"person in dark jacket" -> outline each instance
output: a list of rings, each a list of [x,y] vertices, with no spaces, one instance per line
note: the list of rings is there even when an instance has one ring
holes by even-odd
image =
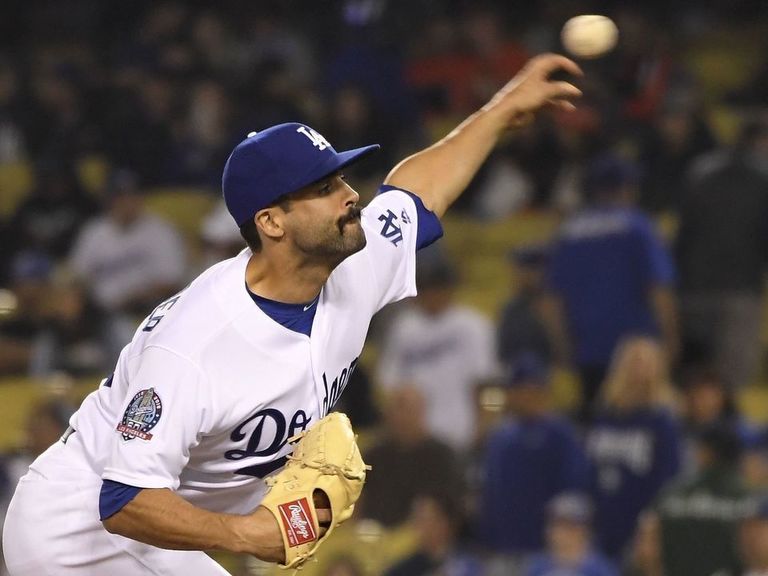
[[[662,494],[654,509],[660,523],[660,538],[664,573],[670,575],[711,576],[719,572],[739,574],[741,570],[737,546],[737,533],[739,525],[750,513],[753,501],[740,476],[739,469],[741,450],[737,432],[730,426],[718,424],[700,432],[698,439],[698,455],[700,472],[672,486]]]
[[[528,353],[516,359],[507,378],[507,393],[509,417],[489,436],[482,471],[483,477],[476,525],[481,543],[496,557],[494,562],[513,571],[530,555],[542,549],[545,543],[546,504],[555,496],[563,492],[585,490],[587,478],[587,463],[574,429],[569,422],[554,413],[549,404],[549,378],[547,366],[538,356]],[[505,568],[499,568],[500,574]]]
[[[511,299],[505,304],[501,313],[497,334],[497,355],[501,365],[509,365],[515,357],[524,352],[535,352],[548,362],[554,360],[551,338],[546,325],[543,309],[545,298],[545,276],[549,253],[548,247],[543,245],[529,245],[519,247],[511,251],[509,257],[514,278],[515,292]]]
[[[384,412],[385,420],[384,433],[373,445],[363,451],[365,462],[378,470],[387,470],[386,474],[372,474],[368,477],[358,513],[363,517],[373,519],[387,527],[395,527],[407,521],[414,501],[420,495],[452,494],[465,494],[462,471],[457,455],[445,444],[432,436],[427,429],[425,413],[425,400],[418,390],[412,387],[404,387],[393,391],[387,400]]]
[[[688,175],[686,192],[683,199],[676,245],[676,254],[679,276],[684,362],[689,363],[713,360],[715,367],[725,378],[730,387],[737,389],[750,383],[755,376],[759,363],[761,347],[760,340],[768,241],[768,122],[752,122],[745,126],[735,147],[703,156],[695,162]]]

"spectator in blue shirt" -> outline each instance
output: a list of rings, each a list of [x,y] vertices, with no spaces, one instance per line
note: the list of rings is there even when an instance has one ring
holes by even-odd
[[[590,502],[585,496],[575,493],[565,493],[557,497],[548,505],[547,540],[547,550],[533,558],[526,568],[523,576],[618,576],[619,572],[615,566],[591,546],[591,529],[592,511]]]
[[[622,342],[617,349],[614,362],[601,392],[601,406],[586,437],[586,447],[592,470],[591,486],[595,507],[595,531],[599,547],[612,558],[619,559],[633,535],[641,512],[650,505],[658,493],[680,470],[683,439],[682,427],[672,410],[674,402],[674,391],[668,381],[664,355],[659,343],[646,337],[632,337]]]
[[[549,405],[548,367],[538,356],[529,353],[519,356],[513,364],[506,382],[509,417],[489,436],[484,463],[477,526],[481,543],[495,556],[494,562],[500,564],[499,573],[514,571],[528,556],[544,548],[545,516],[546,503],[561,492],[584,490],[587,480],[587,462],[572,426],[567,421],[553,413]]]
[[[595,160],[588,169],[584,183],[588,205],[562,224],[554,246],[548,279],[551,298],[548,307],[551,326],[563,359],[572,361],[580,376],[582,391],[581,421],[586,421],[616,344],[621,338],[630,334],[646,334],[660,337],[669,356],[674,357],[677,347],[676,309],[672,289],[674,274],[671,256],[648,217],[634,206],[639,172],[635,166],[613,155],[606,155]]]

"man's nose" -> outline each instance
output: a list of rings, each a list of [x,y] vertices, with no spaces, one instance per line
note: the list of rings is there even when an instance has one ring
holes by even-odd
[[[343,185],[345,188],[345,206],[353,206],[358,203],[360,198],[358,193],[348,184],[344,181]]]

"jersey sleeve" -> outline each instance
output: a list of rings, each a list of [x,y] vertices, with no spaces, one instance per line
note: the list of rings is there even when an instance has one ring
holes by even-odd
[[[138,365],[130,376],[130,381],[125,398],[111,433],[113,437],[111,453],[101,478],[140,488],[178,488],[180,473],[190,458],[190,450],[199,442],[201,435],[211,428],[210,417],[213,406],[213,399],[201,371],[190,361],[164,348],[148,347],[136,361]]]
[[[119,511],[139,493],[143,489],[133,486],[131,486],[110,480],[104,480],[100,491],[99,504],[99,517],[103,521],[115,514]]]
[[[416,249],[417,251],[430,245],[443,236],[443,230],[440,221],[436,214],[426,208],[423,203],[420,197],[406,190],[400,189],[387,185],[382,185],[379,189],[378,194],[393,191],[403,192],[409,196],[414,202],[418,216],[417,221]]]
[[[643,273],[648,284],[667,286],[674,284],[675,280],[675,273],[674,264],[670,253],[655,230],[653,224],[645,218],[636,218],[635,223],[635,231],[640,250],[640,257]]]
[[[378,196],[362,211],[362,222],[367,242],[365,252],[371,267],[373,288],[377,290],[378,299],[377,310],[385,305],[416,294],[415,275],[416,251],[430,244],[442,236],[442,228],[436,215],[425,208],[420,199],[409,192],[383,185]]]

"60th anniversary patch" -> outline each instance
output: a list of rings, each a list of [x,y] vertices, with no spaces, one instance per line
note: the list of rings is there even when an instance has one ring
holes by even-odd
[[[152,436],[149,432],[158,422],[162,413],[162,404],[159,396],[155,393],[153,388],[142,390],[135,395],[126,409],[121,422],[117,427],[117,431],[121,432],[122,438],[127,441],[138,437],[144,440],[151,440]]]

